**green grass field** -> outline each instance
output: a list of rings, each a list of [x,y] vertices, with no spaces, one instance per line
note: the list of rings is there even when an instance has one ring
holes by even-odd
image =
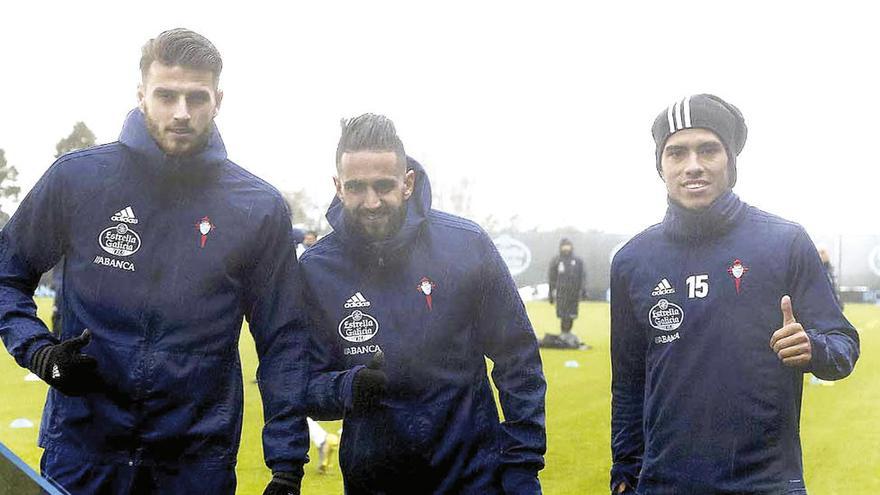
[[[547,351],[542,354],[548,383],[547,412],[548,445],[547,468],[540,474],[545,494],[608,494],[610,398],[609,331],[608,305],[603,303],[584,303],[574,330],[595,348],[588,351]],[[847,307],[846,314],[861,332],[862,356],[853,375],[831,387],[805,385],[801,426],[807,485],[812,495],[880,494],[880,384],[880,307],[852,304]],[[36,436],[47,387],[41,382],[24,382],[25,372],[5,353],[0,353],[0,387],[3,399],[0,403],[0,440],[33,466],[38,466],[40,451],[36,446]],[[260,432],[262,417],[258,390],[249,378],[254,376],[257,362],[249,333],[243,332],[241,342],[242,361],[246,378],[244,428],[238,466],[239,494],[261,494],[270,474],[263,464]],[[306,467],[303,493],[307,495],[342,494],[342,484],[337,465],[328,475],[318,475],[316,469],[317,454],[313,448],[310,455],[315,461]],[[546,301],[528,304],[530,316],[539,334],[558,329],[553,309]],[[10,423],[18,417],[32,420],[35,428],[11,429]],[[51,301],[39,300],[40,316],[48,320]],[[333,433],[340,427],[338,423],[323,423]],[[578,368],[565,367],[565,361],[578,361]]]

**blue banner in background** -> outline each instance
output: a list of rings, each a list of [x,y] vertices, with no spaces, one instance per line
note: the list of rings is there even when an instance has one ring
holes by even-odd
[[[584,261],[587,273],[587,297],[594,300],[605,300],[608,291],[611,259],[618,249],[630,239],[630,235],[612,234],[595,231],[582,232],[571,229],[562,229],[549,232],[528,231],[524,232],[500,231],[493,235],[494,242],[519,287],[535,286],[548,283],[549,262],[558,253],[559,239],[566,238],[573,242],[575,255],[581,257]],[[834,277],[842,292],[848,295],[847,300],[854,302],[869,302],[880,301],[880,235],[819,235],[810,235],[817,248],[826,252],[834,273]]]

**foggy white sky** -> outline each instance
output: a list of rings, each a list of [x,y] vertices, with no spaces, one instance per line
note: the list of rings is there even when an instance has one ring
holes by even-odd
[[[226,92],[218,123],[232,159],[284,190],[306,189],[318,202],[329,201],[339,118],[371,110],[394,118],[409,153],[425,165],[437,190],[451,187],[467,176],[472,184],[474,218],[519,216],[521,226],[590,228],[632,234],[662,218],[666,192],[655,172],[650,125],[669,102],[688,93],[713,92],[741,107],[749,127],[749,137],[740,159],[737,191],[747,202],[804,224],[811,233],[876,233],[880,83],[876,70],[880,33],[873,12],[836,1],[823,8],[792,2],[788,8],[768,2],[653,2],[640,6],[631,2],[602,2],[601,7],[541,1],[525,7],[511,2],[315,2],[282,8],[258,2],[81,2],[48,6],[4,5],[0,33],[0,146],[19,171],[22,188],[27,191],[51,163],[56,142],[70,132],[75,121],[85,121],[101,142],[115,141],[127,111],[134,107],[140,45],[162,30],[180,25],[203,33],[217,45],[225,59],[221,84]]]

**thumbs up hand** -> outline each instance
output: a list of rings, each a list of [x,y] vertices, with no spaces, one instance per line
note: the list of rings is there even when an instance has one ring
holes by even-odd
[[[792,367],[804,367],[808,365],[812,357],[810,339],[803,327],[794,319],[791,298],[787,295],[781,298],[781,310],[783,318],[782,328],[774,332],[770,341],[770,346],[777,355],[784,365]]]

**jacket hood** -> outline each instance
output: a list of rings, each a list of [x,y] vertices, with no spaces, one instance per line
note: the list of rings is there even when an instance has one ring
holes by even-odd
[[[159,147],[148,130],[144,114],[136,107],[128,113],[118,140],[142,159],[146,166],[161,175],[185,173],[187,175],[199,175],[217,167],[227,159],[226,149],[216,125],[212,123],[211,135],[206,146],[200,151],[192,155],[181,157],[168,156]]]
[[[415,182],[413,194],[405,203],[407,210],[403,224],[398,232],[388,240],[377,242],[365,238],[347,225],[343,206],[338,196],[334,196],[326,215],[327,220],[342,243],[348,248],[356,248],[358,252],[370,259],[376,261],[381,265],[395,258],[393,255],[402,251],[416,239],[431,209],[432,197],[430,181],[423,167],[415,160],[407,155],[407,170],[415,171]]]

